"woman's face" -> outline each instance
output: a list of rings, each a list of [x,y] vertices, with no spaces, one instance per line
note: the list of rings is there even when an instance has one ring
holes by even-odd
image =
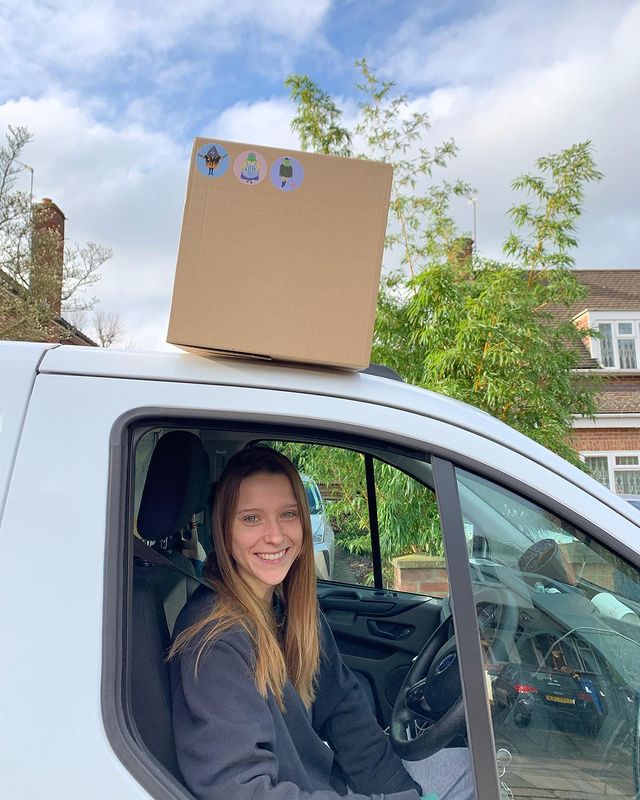
[[[236,563],[239,575],[264,602],[270,602],[275,586],[282,582],[301,550],[303,533],[300,514],[290,480],[283,474],[257,473],[241,480],[236,508],[231,518],[231,554]]]

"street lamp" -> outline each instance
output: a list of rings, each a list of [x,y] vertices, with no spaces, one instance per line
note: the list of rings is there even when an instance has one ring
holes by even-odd
[[[473,252],[475,256],[477,253],[477,208],[476,210],[477,202],[477,196],[467,196],[468,203],[472,204],[473,212]]]
[[[15,163],[21,167],[20,171],[27,170],[30,172],[30,185],[29,196],[30,194],[29,209],[30,222],[29,231],[29,252],[33,258],[34,236],[34,210],[33,197],[34,175],[34,171],[33,167],[16,159]]]

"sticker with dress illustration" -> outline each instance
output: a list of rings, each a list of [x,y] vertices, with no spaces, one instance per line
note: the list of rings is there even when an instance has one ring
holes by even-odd
[[[228,168],[229,164],[229,158],[227,150],[221,144],[208,143],[200,147],[196,155],[196,164],[200,173],[208,177],[220,177],[224,175]]]
[[[262,181],[266,176],[268,171],[266,159],[260,153],[255,151],[247,150],[239,154],[234,161],[233,170],[236,177],[241,183],[248,185],[256,185]]]
[[[300,187],[304,179],[304,170],[301,164],[296,158],[289,156],[284,156],[275,161],[270,170],[270,175],[272,182],[276,188],[282,191],[292,191]]]

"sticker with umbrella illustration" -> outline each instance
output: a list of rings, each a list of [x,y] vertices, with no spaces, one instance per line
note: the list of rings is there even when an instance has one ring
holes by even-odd
[[[229,158],[227,150],[221,145],[216,143],[206,143],[198,149],[196,156],[196,164],[199,171],[204,175],[208,177],[221,177],[227,171],[229,164]]]

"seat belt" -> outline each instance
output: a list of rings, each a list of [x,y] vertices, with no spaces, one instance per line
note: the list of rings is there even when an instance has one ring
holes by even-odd
[[[211,591],[213,590],[209,583],[199,576],[191,574],[177,565],[161,553],[145,543],[145,541],[134,535],[133,540],[134,544],[133,549],[133,553],[134,557],[158,567],[166,568],[206,587]]]

